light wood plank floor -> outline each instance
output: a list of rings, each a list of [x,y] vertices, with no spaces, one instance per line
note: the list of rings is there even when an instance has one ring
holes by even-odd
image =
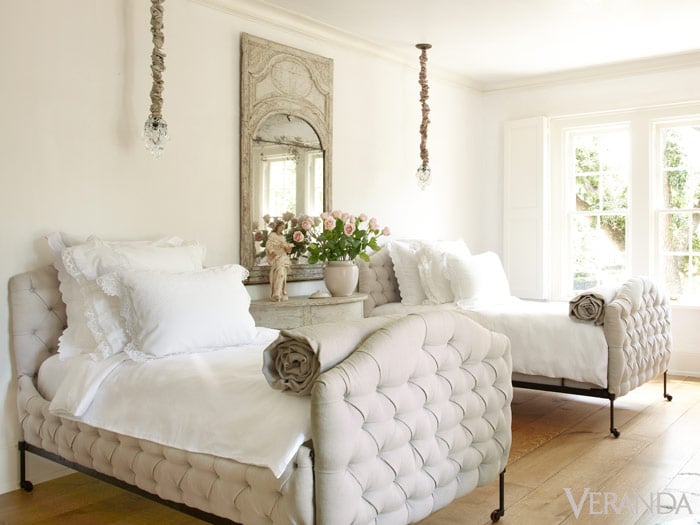
[[[513,404],[513,444],[506,476],[506,513],[499,523],[513,525],[636,524],[700,525],[700,379],[675,377],[669,380],[670,403],[663,400],[661,377],[616,400],[616,424],[622,435],[616,440],[608,434],[608,401],[577,396],[516,389]],[[49,524],[55,525],[144,524],[194,525],[202,522],[150,501],[80,474],[72,475],[37,485],[31,495],[18,490],[0,496],[0,525]],[[497,483],[478,489],[424,520],[420,525],[486,524],[498,501]],[[578,518],[566,493],[567,487],[575,506],[581,506]],[[582,500],[586,488],[590,495]],[[623,506],[625,494],[629,498]]]

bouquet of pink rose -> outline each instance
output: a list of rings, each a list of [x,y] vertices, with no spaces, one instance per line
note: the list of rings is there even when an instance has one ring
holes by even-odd
[[[301,215],[297,217],[294,213],[287,211],[280,217],[272,217],[267,214],[262,218],[265,224],[263,228],[259,228],[254,231],[254,239],[258,244],[263,249],[256,254],[256,258],[261,259],[265,256],[265,248],[270,231],[274,230],[276,224],[281,221],[285,223],[282,233],[286,241],[292,245],[292,249],[290,253],[290,258],[297,259],[306,255],[309,244],[312,239],[310,234],[313,228],[320,225],[320,219],[316,217],[312,217],[305,215]]]
[[[312,239],[308,246],[309,257],[307,262],[314,264],[320,261],[329,261],[354,260],[358,257],[369,262],[368,248],[377,251],[380,247],[377,241],[382,236],[390,236],[390,230],[388,226],[380,230],[375,218],[368,219],[367,215],[363,213],[357,216],[337,210],[329,213],[324,211],[320,218],[320,225],[311,231]]]

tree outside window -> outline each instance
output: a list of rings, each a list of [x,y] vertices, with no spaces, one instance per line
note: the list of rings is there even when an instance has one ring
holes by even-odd
[[[570,258],[570,268],[568,280],[572,291],[580,291],[597,285],[618,282],[624,279],[627,269],[626,259],[629,156],[629,132],[625,129],[599,130],[571,133],[568,137],[568,151],[572,152],[567,163],[571,192],[571,198],[569,206]]]
[[[658,213],[659,226],[660,264],[667,291],[673,300],[700,300],[700,122],[679,126],[659,125],[658,141],[661,154],[660,185],[662,196],[662,206]]]

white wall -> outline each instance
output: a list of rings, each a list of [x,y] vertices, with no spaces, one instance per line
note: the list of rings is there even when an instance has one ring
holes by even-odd
[[[0,282],[6,283],[11,275],[49,263],[49,254],[41,236],[56,229],[80,235],[96,234],[111,239],[144,238],[171,233],[206,244],[208,266],[239,260],[238,123],[240,32],[247,32],[335,59],[334,150],[334,206],[356,213],[363,211],[391,226],[397,237],[476,238],[481,228],[479,198],[483,175],[477,171],[481,94],[429,75],[431,114],[429,145],[435,180],[426,192],[418,190],[413,177],[418,164],[418,54],[413,67],[243,16],[227,14],[190,1],[167,2],[165,7],[166,61],[164,114],[172,137],[161,160],[152,159],[139,139],[148,110],[150,43],[148,2],[141,0],[1,0],[0,9]],[[2,430],[0,434],[0,493],[15,489],[18,478],[16,389],[9,350],[7,300],[0,304],[0,398],[2,402]],[[53,472],[30,457],[29,474],[34,481],[49,477]],[[291,293],[308,290],[314,283],[291,285]],[[266,288],[254,287],[251,295],[260,296]]]
[[[483,103],[484,119],[484,139],[482,172],[488,174],[492,182],[482,200],[483,228],[480,232],[481,238],[472,239],[475,244],[492,239],[498,252],[502,251],[503,139],[503,126],[506,121],[537,116],[555,117],[692,102],[700,101],[700,63],[696,66],[615,77],[574,81],[551,82],[540,86],[491,92],[484,95]],[[700,376],[700,331],[696,330],[700,318],[700,308],[674,306],[672,327],[673,337],[673,349],[670,371],[678,374]]]

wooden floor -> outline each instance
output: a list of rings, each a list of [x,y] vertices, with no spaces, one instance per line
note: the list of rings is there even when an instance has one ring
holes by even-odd
[[[506,476],[506,513],[499,523],[512,525],[599,524],[649,524],[690,525],[700,524],[700,379],[669,378],[669,391],[673,396],[673,402],[663,401],[661,379],[651,382],[616,401],[616,425],[622,433],[618,440],[609,435],[609,403],[605,400],[516,389],[513,403],[513,444]],[[202,522],[145,499],[80,474],[75,474],[35,486],[31,494],[17,491],[0,496],[0,525],[41,524],[61,525],[142,524],[194,525]],[[478,489],[424,520],[420,525],[486,524],[498,501],[498,483]]]

